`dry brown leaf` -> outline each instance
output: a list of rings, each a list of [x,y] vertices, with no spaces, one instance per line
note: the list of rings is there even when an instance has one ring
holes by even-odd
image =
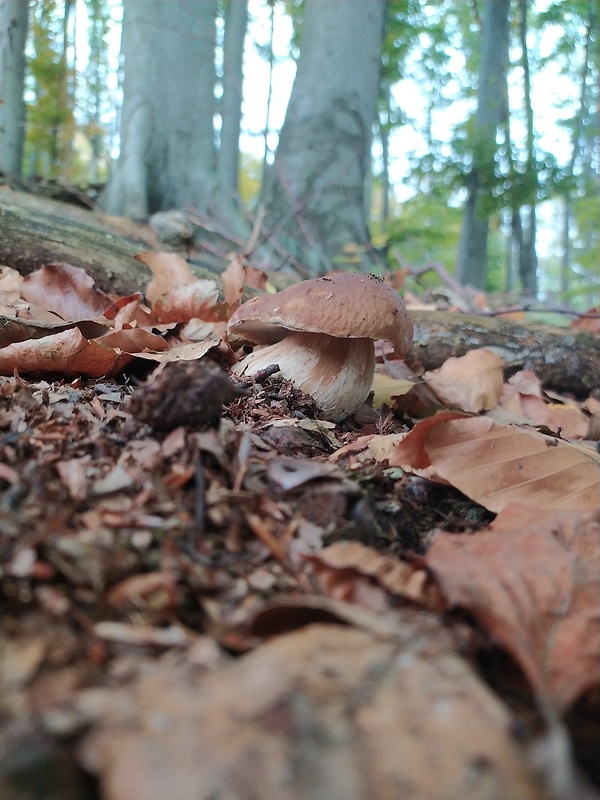
[[[312,565],[322,585],[330,596],[348,602],[360,602],[360,588],[361,580],[366,578],[382,587],[389,594],[398,595],[432,608],[441,606],[428,585],[428,573],[421,567],[403,562],[391,555],[382,555],[376,550],[356,541],[340,541],[305,557]]]
[[[419,800],[488,800],[493,797],[539,800],[543,795],[521,746],[511,737],[511,715],[463,661],[444,644],[443,630],[433,622],[428,630],[406,627],[402,642],[335,625],[315,625],[277,638],[231,664],[199,677],[194,662],[176,666],[150,664],[122,690],[82,692],[78,706],[84,717],[98,719],[80,749],[86,768],[99,777],[100,793],[105,800],[207,800],[218,797],[272,800],[332,800],[409,798]]]
[[[195,318],[208,321],[215,321],[221,319],[222,314],[216,309],[219,295],[218,287],[215,281],[201,279],[186,285],[174,286],[156,300],[152,307],[152,311],[156,319],[162,323],[186,323]]]
[[[139,607],[151,603],[153,610],[159,610],[173,605],[175,599],[176,585],[176,578],[172,571],[160,570],[149,573],[144,573],[130,576],[120,581],[109,589],[106,594],[105,599],[109,607],[118,609],[131,605]]]
[[[593,334],[600,334],[600,307],[598,306],[586,310],[585,314],[589,314],[591,316],[582,316],[578,317],[572,322],[570,327]]]
[[[219,340],[206,340],[203,341],[182,343],[169,347],[161,352],[139,352],[135,354],[135,358],[140,358],[161,363],[166,363],[178,361],[193,361],[199,359],[211,349],[219,345]]]
[[[67,488],[71,497],[75,500],[83,500],[87,492],[87,471],[90,465],[91,459],[88,455],[81,458],[71,459],[64,459],[57,462],[56,468],[62,482]]]
[[[146,288],[145,293],[148,300],[153,306],[163,295],[167,295],[174,287],[181,287],[194,283],[196,279],[193,275],[187,262],[182,257],[175,253],[166,252],[147,251],[134,255],[135,259],[145,264],[151,269],[153,276]]]
[[[221,273],[225,303],[231,307],[232,311],[239,305],[242,295],[245,278],[244,260],[242,254],[235,253],[230,257],[228,267]]]
[[[106,334],[95,340],[103,345],[119,350],[125,353],[136,354],[144,350],[160,351],[161,352],[167,350],[168,346],[162,337],[140,328],[124,328]]]
[[[497,405],[502,394],[504,362],[497,354],[490,350],[483,348],[468,351],[464,356],[448,358],[440,368],[424,373],[423,378],[429,387],[443,402],[469,412],[476,412],[493,408]]]
[[[265,291],[267,287],[268,277],[267,273],[255,267],[244,265],[244,285],[259,291]]]
[[[560,432],[564,438],[585,438],[588,424],[588,419],[578,406],[566,402],[560,403],[549,403],[544,399],[540,380],[531,371],[523,371],[511,377],[505,385],[499,407],[518,416],[524,421],[529,421],[534,425],[544,426],[555,432]]]
[[[389,456],[389,463],[453,485],[469,497],[492,511],[499,512],[509,503],[518,502],[541,509],[596,509],[600,507],[600,456],[591,449],[586,450],[536,432],[515,427],[502,427],[486,417],[461,419],[452,419],[438,414],[419,423],[395,448],[395,452]]]
[[[103,316],[104,312],[111,306],[113,301],[96,286],[93,280],[84,270],[65,263],[55,263],[43,267],[24,278],[21,287],[21,294],[24,299],[58,315],[66,321],[75,321],[93,319]]]
[[[414,473],[426,477],[435,476],[435,471],[432,467],[431,460],[425,446],[431,431],[438,428],[448,422],[458,419],[469,418],[463,413],[450,411],[441,411],[432,416],[421,421],[406,435],[399,441],[390,438],[388,447],[382,440],[379,449],[379,460],[387,460],[391,466],[400,466]]]
[[[217,341],[225,338],[226,323],[219,321],[206,321],[198,319],[191,319],[181,330],[180,334],[183,339],[187,339],[191,342],[199,342],[207,340]]]
[[[561,710],[567,708],[586,690],[600,685],[600,517],[597,512],[544,512],[518,505],[508,505],[488,529],[468,536],[442,533],[434,541],[425,558],[450,606],[458,606],[471,612],[488,631],[518,662],[534,688]]]
[[[132,356],[124,352],[117,353],[112,347],[102,344],[100,340],[87,340],[77,327],[39,339],[14,343],[0,349],[0,374],[10,375],[16,370],[22,373],[35,372],[57,372],[69,375],[83,375],[91,377],[100,377],[118,372],[131,360]]]

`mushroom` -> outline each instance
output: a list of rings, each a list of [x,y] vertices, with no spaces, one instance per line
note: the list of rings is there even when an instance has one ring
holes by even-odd
[[[257,348],[234,366],[235,374],[251,376],[271,365],[277,364],[282,375],[298,388],[313,397],[323,418],[338,421],[352,414],[366,399],[370,391],[375,367],[374,340],[383,339],[391,344],[398,355],[403,356],[412,344],[413,325],[402,301],[392,288],[376,277],[356,274],[336,274],[331,276],[307,280],[288,287],[276,294],[267,294],[255,297],[238,308],[228,322],[228,333],[252,343],[266,346]]]

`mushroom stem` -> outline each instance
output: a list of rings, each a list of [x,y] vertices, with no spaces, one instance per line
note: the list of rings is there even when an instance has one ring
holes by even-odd
[[[277,364],[282,375],[289,380],[299,389],[313,397],[324,419],[338,421],[352,414],[366,399],[371,388],[375,365],[374,346],[372,340],[365,338],[339,338],[320,333],[292,332],[275,344],[255,349],[232,369],[236,374],[250,376],[272,364]]]

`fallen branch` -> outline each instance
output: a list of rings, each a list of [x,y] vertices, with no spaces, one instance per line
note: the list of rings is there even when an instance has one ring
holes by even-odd
[[[464,355],[469,350],[485,347],[491,349],[503,358],[511,374],[520,369],[530,369],[540,377],[546,387],[581,395],[588,395],[593,389],[600,390],[600,343],[598,338],[588,333],[566,328],[520,324],[498,318],[437,311],[416,311],[411,313],[415,326],[414,344],[410,354],[427,369],[438,368],[448,357]]]

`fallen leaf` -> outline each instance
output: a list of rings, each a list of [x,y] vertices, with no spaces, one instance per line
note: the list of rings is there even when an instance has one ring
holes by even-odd
[[[599,306],[588,309],[584,313],[590,316],[580,316],[573,320],[570,327],[576,329],[594,334],[600,333],[600,308]]]
[[[195,318],[210,321],[219,321],[221,314],[215,310],[219,295],[218,287],[215,281],[201,279],[187,285],[171,287],[168,292],[160,296],[152,306],[153,314],[160,323],[185,323]]]
[[[103,316],[105,310],[111,306],[113,301],[95,285],[94,280],[82,269],[63,262],[46,265],[24,278],[21,287],[21,294],[24,299],[58,315],[65,321],[75,321],[93,319]]]
[[[141,352],[135,353],[135,357],[144,359],[160,363],[167,363],[179,361],[194,361],[199,359],[203,356],[210,350],[218,345],[220,341],[207,339],[199,342],[189,342],[177,344],[169,347],[161,352]]]
[[[148,300],[153,306],[163,295],[167,295],[173,287],[181,287],[194,283],[196,279],[193,275],[186,260],[176,253],[160,251],[146,251],[135,255],[134,258],[150,268],[153,276],[146,288],[145,293]]]
[[[105,599],[110,608],[120,609],[130,605],[138,608],[142,605],[151,604],[153,610],[161,610],[173,606],[175,598],[176,582],[174,574],[166,569],[154,572],[134,575],[124,579],[113,586],[107,591]]]
[[[375,549],[354,541],[340,541],[305,557],[313,566],[321,584],[331,597],[348,602],[360,602],[361,588],[361,579],[368,579],[373,583],[379,585],[387,593],[400,596],[431,608],[440,608],[439,603],[428,585],[428,575],[423,568],[401,561],[394,556],[381,554]]]
[[[372,402],[373,408],[379,409],[384,405],[391,407],[393,404],[393,398],[406,394],[414,388],[415,384],[414,380],[395,378],[376,372],[373,378],[371,389],[373,392],[373,398]]]
[[[544,426],[555,432],[559,432],[565,438],[585,438],[589,420],[581,409],[574,405],[567,402],[557,403],[549,403],[544,398],[540,380],[531,371],[522,371],[511,377],[505,385],[499,405],[503,410],[517,415],[524,421],[529,421],[532,425]]]
[[[57,462],[56,467],[58,473],[63,483],[67,488],[71,497],[75,500],[81,500],[85,498],[87,486],[87,470],[90,465],[91,459],[88,455],[83,457],[75,459],[64,459]]]
[[[311,481],[327,479],[335,479],[339,480],[343,479],[343,474],[335,465],[301,458],[278,458],[271,462],[267,469],[267,478],[270,483],[286,492],[293,490]]]
[[[450,607],[466,608],[518,662],[535,690],[564,712],[585,690],[600,686],[600,514],[594,513],[541,511],[518,505],[508,505],[487,530],[473,533],[469,537],[440,532],[424,557]]]
[[[396,447],[388,459],[390,464],[454,486],[469,497],[492,511],[499,512],[510,502],[518,502],[541,509],[596,509],[600,507],[600,455],[591,449],[578,448],[570,444],[533,431],[512,426],[504,427],[485,417],[459,419],[437,414],[431,418],[418,423]]]
[[[449,357],[440,368],[424,373],[423,379],[429,387],[443,402],[469,412],[476,412],[493,408],[497,405],[502,394],[504,362],[497,354],[490,350],[483,348],[468,351],[463,357]]]
[[[227,268],[222,272],[221,277],[225,302],[233,310],[239,305],[242,295],[245,275],[243,255],[235,252],[230,258]]]
[[[132,488],[135,482],[126,469],[118,463],[116,466],[112,468],[108,474],[94,483],[91,488],[91,494],[95,496],[100,496],[110,494],[127,489]]]
[[[118,353],[111,347],[105,345],[99,340],[87,340],[77,327],[65,331],[38,339],[14,343],[0,349],[0,375],[10,375],[16,370],[22,373],[33,372],[57,372],[69,375],[84,375],[92,377],[99,377],[116,373],[130,361],[132,356],[127,353]]]
[[[510,714],[460,657],[450,651],[440,626],[433,622],[427,630],[404,625],[404,638],[400,641],[337,625],[314,625],[275,639],[232,663],[201,675],[194,663],[177,667],[151,663],[123,689],[108,691],[93,689],[81,693],[77,708],[84,718],[95,722],[80,748],[86,769],[99,777],[99,792],[105,800],[181,800],[217,798],[279,798],[286,800],[367,798],[377,800],[408,796],[414,800],[474,800],[495,797],[537,800],[543,796],[533,769],[527,765],[525,750],[512,736]]]

